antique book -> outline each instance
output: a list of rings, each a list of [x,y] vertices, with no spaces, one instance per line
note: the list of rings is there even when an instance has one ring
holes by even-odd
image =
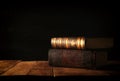
[[[100,37],[96,38],[92,38],[78,37],[53,37],[55,38],[51,38],[51,44],[52,48],[62,48],[71,49],[69,48],[78,49],[108,49],[113,47],[114,43],[114,42],[113,38],[102,38]]]
[[[48,54],[48,61],[50,66],[63,67],[74,67],[89,68],[94,68],[101,67],[107,64],[107,52],[105,51],[92,51],[82,50],[78,50],[72,49],[74,50],[68,49],[49,49]]]

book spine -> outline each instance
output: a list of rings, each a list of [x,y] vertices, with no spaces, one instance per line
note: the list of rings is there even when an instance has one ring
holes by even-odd
[[[83,37],[54,37],[56,38],[51,38],[51,46],[54,48],[72,48],[79,49],[83,49],[85,45],[85,38]]]

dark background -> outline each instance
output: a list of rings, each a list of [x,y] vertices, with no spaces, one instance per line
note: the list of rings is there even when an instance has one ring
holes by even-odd
[[[13,4],[9,3],[7,4],[5,3],[0,6],[0,55],[0,59],[12,59],[33,60],[47,60],[48,58],[48,50],[51,48],[50,43],[50,38],[56,36],[63,36],[61,37],[68,36],[76,36],[95,37],[113,37],[114,39],[114,46],[112,50],[112,53],[109,54],[110,59],[113,60],[119,60],[120,55],[119,52],[118,48],[120,43],[119,42],[119,33],[117,30],[116,20],[118,16],[117,13],[118,9],[117,4],[113,3],[114,2],[108,3],[89,3],[84,2],[86,3],[40,3],[36,4],[32,3],[19,3]]]

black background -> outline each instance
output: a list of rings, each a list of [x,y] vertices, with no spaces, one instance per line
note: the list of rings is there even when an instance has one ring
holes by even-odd
[[[21,3],[17,2],[19,3],[5,3],[0,6],[0,55],[0,59],[12,59],[33,60],[47,60],[48,58],[48,50],[51,48],[50,43],[50,39],[51,37],[62,36],[62,37],[67,36],[75,36],[96,37],[113,37],[114,39],[114,46],[112,50],[112,54],[108,55],[114,60],[119,60],[119,50],[118,48],[120,43],[119,42],[119,33],[117,30],[117,25],[116,23],[118,15],[117,14],[118,10],[118,6],[117,4],[112,2],[108,3],[99,3],[101,2],[93,3],[86,2],[82,3],[54,3],[31,3]]]

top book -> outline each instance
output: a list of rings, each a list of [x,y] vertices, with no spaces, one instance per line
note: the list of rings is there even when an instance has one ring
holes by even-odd
[[[51,38],[51,44],[52,48],[64,48],[68,49],[72,48],[77,49],[101,49],[112,48],[114,44],[113,39],[114,38],[99,38],[101,37],[97,38],[92,38],[78,37],[53,37],[55,38]]]

